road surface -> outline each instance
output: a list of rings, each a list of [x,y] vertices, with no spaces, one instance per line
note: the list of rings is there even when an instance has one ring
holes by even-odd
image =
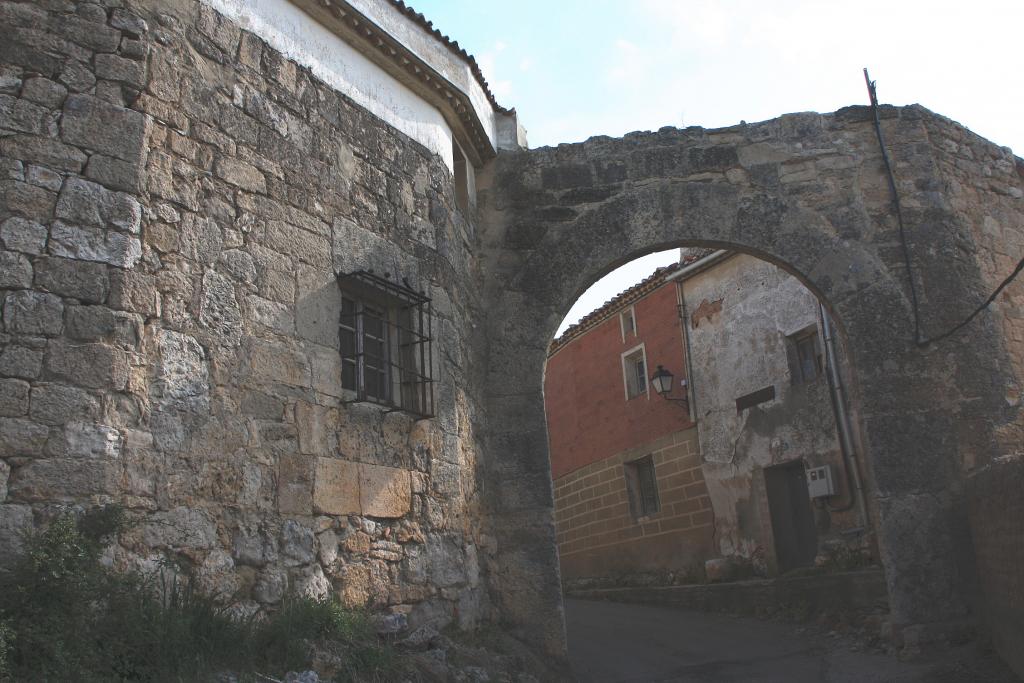
[[[653,683],[657,682],[772,683],[955,683],[961,681],[1002,683],[1016,680],[998,661],[988,657],[974,663],[978,649],[968,645],[962,652],[945,655],[944,662],[902,662],[889,655],[851,651],[854,642],[805,629],[803,633],[798,625],[672,609],[605,602],[567,599],[565,603],[570,659],[579,683]],[[960,662],[965,658],[972,660],[967,665]]]

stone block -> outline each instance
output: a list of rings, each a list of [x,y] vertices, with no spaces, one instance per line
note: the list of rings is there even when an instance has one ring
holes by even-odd
[[[242,414],[259,419],[274,420],[281,420],[284,408],[284,402],[262,392],[247,389],[242,395],[240,407]]]
[[[119,463],[96,461],[85,467],[80,459],[51,458],[32,461],[14,470],[9,481],[9,499],[30,502],[37,501],[51,503],[67,500],[77,500],[94,495],[112,495],[117,493],[122,469]]]
[[[321,513],[338,515],[359,514],[362,510],[360,499],[360,464],[335,458],[318,457],[316,461],[316,469],[313,490],[313,504],[316,511]]]
[[[0,95],[0,128],[38,135],[45,135],[47,130],[50,111],[46,108],[25,100],[5,95]]]
[[[88,341],[100,341],[113,335],[115,328],[115,318],[113,312],[104,306],[94,305],[85,306],[81,305],[67,307],[67,324],[66,335],[71,338]]]
[[[147,116],[139,112],[114,105],[89,95],[73,94],[65,101],[61,126],[61,136],[65,142],[128,161],[135,161],[143,157],[146,147],[146,141],[151,124]]]
[[[278,464],[278,511],[283,514],[299,514],[306,515],[311,514],[313,506],[314,468],[314,458],[307,456],[291,454],[280,456]]]
[[[101,303],[106,300],[110,285],[107,266],[101,263],[81,261],[56,257],[44,257],[35,260],[35,283],[37,287],[64,296],[76,298],[87,303]]]
[[[295,330],[295,322],[292,310],[289,306],[254,295],[245,298],[246,319],[258,325],[287,336],[294,336]]]
[[[0,225],[0,237],[5,249],[35,255],[43,254],[47,237],[47,228],[38,222],[16,216],[8,219]],[[4,264],[0,263],[0,271],[6,274],[0,277],[0,281],[9,277]]]
[[[55,192],[59,192],[64,181],[63,176],[55,171],[39,165],[29,165],[26,170],[26,181],[31,184]]]
[[[50,251],[52,255],[81,260],[100,262],[124,268],[130,268],[136,265],[142,254],[140,239],[117,232],[71,225],[58,221],[51,228]]]
[[[175,331],[164,329],[158,332],[156,342],[159,355],[156,377],[152,390],[155,400],[159,405],[179,410],[205,413],[209,407],[209,371],[203,348],[195,338]]]
[[[137,531],[129,532],[132,536],[136,532],[143,543],[151,548],[174,548],[207,549],[214,548],[217,541],[217,527],[210,514],[204,510],[180,506],[169,511],[153,513]]]
[[[331,451],[330,440],[335,430],[330,409],[300,401],[295,404],[295,421],[298,433],[300,449],[302,453],[317,455],[326,455]]]
[[[136,193],[140,193],[144,190],[145,166],[141,161],[127,161],[100,154],[92,154],[89,159],[85,169],[85,174],[88,179],[101,184],[110,189]]]
[[[260,170],[248,163],[232,158],[224,157],[219,160],[215,167],[215,172],[218,177],[231,184],[248,191],[263,194],[267,191],[265,178]]]
[[[314,549],[315,541],[313,530],[294,520],[289,519],[284,521],[281,532],[280,552],[284,559],[286,565],[291,566],[305,565],[314,561],[315,557]]]
[[[34,421],[50,425],[59,425],[74,421],[92,421],[98,419],[101,413],[101,407],[98,399],[82,389],[54,383],[46,383],[33,386],[31,391],[29,414]]]
[[[213,265],[217,260],[220,254],[223,242],[221,230],[216,221],[193,214],[185,214],[181,222],[179,238],[179,251],[185,257],[204,265]]]
[[[21,92],[21,97],[44,106],[50,109],[59,109],[67,95],[67,89],[62,85],[42,76],[36,76],[25,80]]]
[[[309,364],[305,356],[289,346],[248,337],[245,341],[246,346],[245,355],[248,372],[254,380],[262,382],[279,383],[291,386],[306,387],[310,386],[310,371]]]
[[[408,470],[365,464],[359,464],[359,483],[360,505],[363,514],[371,517],[396,518],[406,515],[411,510],[411,484]]]
[[[198,316],[199,323],[225,343],[237,344],[242,327],[242,313],[235,296],[235,290],[232,281],[212,270],[207,270],[203,277]]]
[[[56,216],[73,223],[95,227],[113,229],[137,235],[141,227],[142,208],[138,201],[129,194],[109,190],[99,184],[78,178],[68,178],[60,192],[56,208]]]
[[[14,213],[19,213],[29,218],[42,221],[49,220],[56,204],[56,193],[50,191],[45,188],[22,182],[6,181],[8,182],[0,182],[0,205],[6,205],[7,210]]]
[[[74,59],[69,59],[64,64],[58,77],[58,80],[74,93],[82,93],[91,90],[96,84],[96,79],[92,71],[88,65]]]
[[[18,289],[31,287],[33,272],[31,263],[23,254],[12,251],[0,251],[0,289]]]
[[[114,459],[119,457],[122,450],[123,442],[120,432],[116,429],[107,425],[96,423],[72,422],[65,426],[62,439],[51,443],[48,449],[52,456],[80,459]]]
[[[27,414],[30,389],[29,383],[18,379],[0,379],[0,417],[21,417]]]
[[[22,134],[10,136],[0,139],[0,156],[18,159],[27,162],[34,162],[57,170],[77,173],[81,171],[88,157],[80,150],[72,146],[64,144],[58,140]]]
[[[109,80],[122,82],[141,90],[146,86],[146,66],[144,62],[127,59],[108,53],[106,54],[97,54],[95,58],[95,72],[97,77]]]
[[[38,377],[41,371],[43,359],[43,354],[42,350],[14,344],[8,344],[0,350],[0,376],[27,379],[34,379]]]
[[[220,267],[232,277],[242,282],[253,285],[256,281],[257,275],[256,267],[252,256],[244,251],[236,249],[230,249],[221,253],[219,263]]]
[[[9,294],[4,303],[3,318],[6,329],[11,333],[35,335],[56,335],[60,333],[63,325],[63,304],[60,297],[52,294],[30,290],[23,290]]]
[[[148,317],[158,316],[160,311],[160,300],[155,277],[135,270],[116,270],[111,273],[109,303],[110,307],[115,309],[133,312]]]
[[[8,486],[11,469],[9,465],[4,461],[0,459],[0,503],[6,501],[8,494]]]
[[[50,345],[47,357],[47,368],[55,375],[65,379],[73,384],[88,388],[123,390],[127,384],[129,373],[129,361],[126,353],[109,345],[98,343],[70,344],[63,341],[55,341]]]
[[[0,418],[0,433],[3,437],[0,441],[0,457],[37,457],[43,454],[46,443],[49,436],[49,428],[35,423],[30,420],[22,418]]]

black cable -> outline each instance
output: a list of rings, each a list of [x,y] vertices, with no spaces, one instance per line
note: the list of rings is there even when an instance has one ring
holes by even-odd
[[[898,224],[902,253],[909,283],[914,325],[915,344],[919,347],[923,347],[946,338],[968,325],[975,317],[989,306],[995,299],[1024,269],[1024,257],[1020,260],[1011,274],[1003,280],[987,299],[962,321],[941,334],[930,337],[922,337],[921,330],[918,299],[911,266],[911,257],[906,238],[900,200],[892,167],[885,145],[881,127],[875,85],[869,78],[868,72],[865,67],[864,74],[869,94],[876,132],[892,196]]]

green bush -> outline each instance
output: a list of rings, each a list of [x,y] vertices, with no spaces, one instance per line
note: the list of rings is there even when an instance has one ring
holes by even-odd
[[[0,679],[47,681],[210,681],[218,672],[231,671],[245,678],[255,672],[278,674],[309,667],[313,647],[329,650],[343,680],[381,679],[398,666],[389,649],[380,643],[367,614],[344,609],[334,601],[321,602],[291,595],[273,615],[242,618],[231,615],[210,596],[200,592],[189,578],[168,566],[153,576],[112,572],[99,562],[104,541],[124,526],[124,516],[117,507],[92,510],[76,518],[68,513],[54,519],[44,530],[26,536],[24,554],[0,586]]]

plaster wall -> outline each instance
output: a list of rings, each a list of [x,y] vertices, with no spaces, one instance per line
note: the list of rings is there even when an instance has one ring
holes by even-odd
[[[289,0],[204,0],[212,7],[264,40],[273,48],[311,71],[315,76],[442,158],[449,169],[453,169],[452,132],[440,112],[362,54],[318,22]],[[415,37],[413,44],[428,62],[435,63],[440,59],[448,71],[458,71],[457,62],[467,71],[469,67],[452,56],[448,50],[402,17],[387,2],[366,2],[360,7],[392,29],[400,27],[399,36]],[[494,113],[485,97],[477,108],[492,141],[494,137]],[[469,88],[473,85],[483,94],[475,79],[460,72],[459,82]]]
[[[435,69],[451,83],[468,95],[478,118],[482,123],[493,148],[498,149],[497,122],[500,115],[495,112],[483,88],[464,59],[447,46],[442,44],[431,33],[402,13],[397,12],[390,0],[352,0],[352,5]]]
[[[832,403],[823,369],[812,382],[793,384],[787,354],[787,337],[810,329],[818,332],[817,353],[822,355],[817,298],[796,278],[768,262],[741,253],[681,281],[688,314],[687,325],[692,356],[694,396],[699,416],[700,442],[706,480],[716,516],[716,540],[721,554],[747,557],[772,551],[771,521],[767,516],[763,476],[755,476],[755,471],[801,458],[808,467],[830,464],[838,490],[834,502],[847,501],[849,488],[844,476]],[[774,388],[775,398],[738,413],[735,399],[769,386]],[[824,533],[832,528],[829,512],[822,508],[816,510]],[[713,303],[716,313],[705,313]],[[855,520],[844,518],[847,527]]]

